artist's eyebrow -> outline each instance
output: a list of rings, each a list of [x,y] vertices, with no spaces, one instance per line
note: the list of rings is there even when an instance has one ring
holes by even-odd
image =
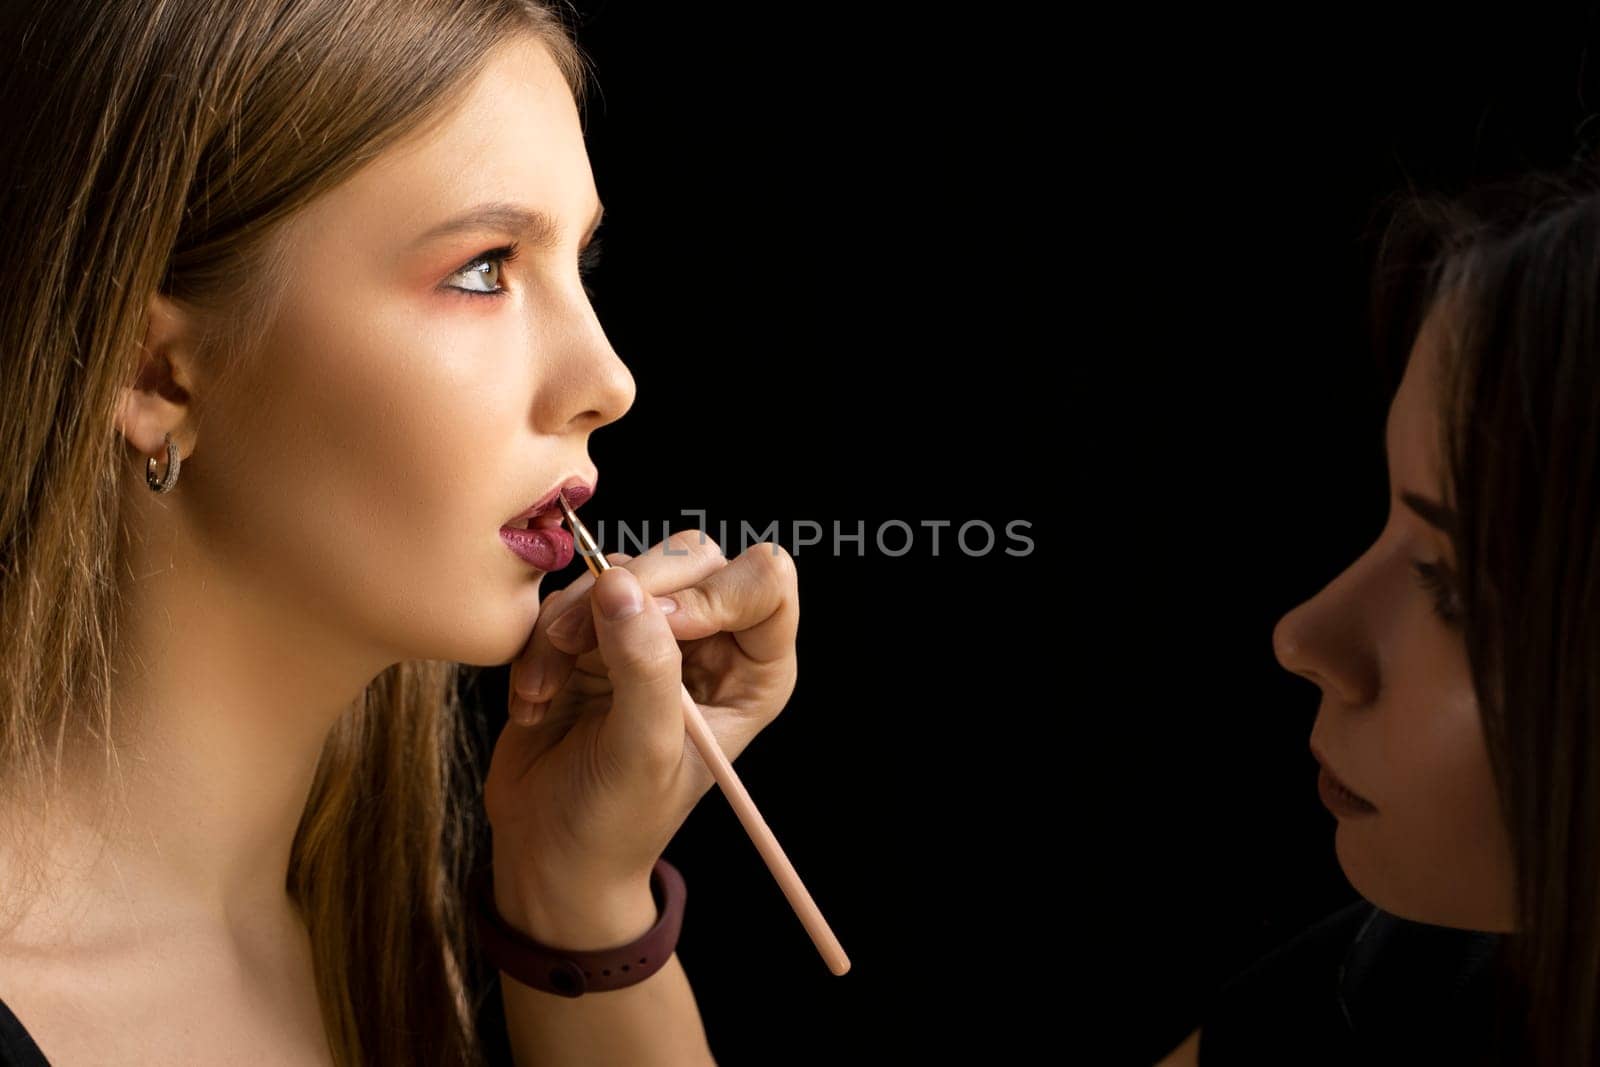
[[[1401,501],[1422,519],[1451,538],[1454,543],[1459,540],[1459,523],[1457,513],[1441,503],[1413,491],[1406,490],[1399,494]],[[1384,446],[1387,453],[1392,456],[1393,452],[1389,445],[1388,423],[1386,421]]]
[[[1456,512],[1437,502],[1411,491],[1403,491],[1400,495],[1401,500],[1414,512],[1430,524],[1453,539],[1459,537],[1459,526]]]
[[[467,231],[489,229],[513,233],[529,245],[549,249],[560,243],[563,232],[560,222],[545,211],[506,201],[494,201],[477,205],[432,227],[414,239],[411,247],[415,248],[444,237]],[[586,245],[600,226],[605,213],[604,204],[597,204],[597,209],[580,244]]]

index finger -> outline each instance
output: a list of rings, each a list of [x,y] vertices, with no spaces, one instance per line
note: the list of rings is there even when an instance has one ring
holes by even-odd
[[[747,656],[758,662],[774,661],[794,654],[799,612],[796,566],[790,554],[774,541],[751,546],[725,566],[694,585],[673,593],[689,618],[712,627],[710,632],[727,631]]]

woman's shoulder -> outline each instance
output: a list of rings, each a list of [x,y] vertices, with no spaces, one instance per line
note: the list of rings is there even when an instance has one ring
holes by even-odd
[[[1405,1062],[1421,1052],[1437,1062],[1468,1062],[1484,1052],[1494,995],[1494,964],[1499,935],[1416,923],[1385,912],[1363,898],[1322,917],[1227,980],[1205,1003],[1198,1063],[1203,1067],[1262,1062],[1328,1064]],[[1461,1059],[1439,1060],[1441,1055],[1458,1055]]]

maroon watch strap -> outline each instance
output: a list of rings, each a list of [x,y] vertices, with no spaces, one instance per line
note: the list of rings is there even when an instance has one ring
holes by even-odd
[[[650,886],[659,910],[657,921],[646,933],[632,943],[600,950],[565,950],[541,944],[507,923],[494,907],[492,867],[481,868],[474,876],[468,893],[477,937],[486,959],[498,969],[529,987],[568,997],[623,988],[645,980],[666,964],[676,946],[681,928],[686,888],[681,872],[661,857],[651,871]]]

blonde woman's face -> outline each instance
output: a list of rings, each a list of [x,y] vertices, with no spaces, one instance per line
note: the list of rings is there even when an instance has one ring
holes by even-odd
[[[1442,483],[1433,388],[1438,365],[1440,317],[1435,312],[1421,330],[1390,411],[1386,438],[1391,490],[1390,519],[1376,542],[1321,591],[1283,617],[1272,634],[1275,653],[1283,667],[1316,683],[1323,697],[1310,739],[1332,771],[1377,808],[1372,813],[1338,817],[1334,848],[1351,886],[1373,904],[1404,919],[1465,929],[1504,932],[1515,930],[1514,883],[1509,839],[1499,811],[1461,629],[1439,615],[1436,602],[1455,608],[1455,585],[1438,595],[1422,586],[1413,565],[1443,566],[1448,584],[1457,570],[1450,539],[1409,505],[1410,493],[1438,504]]]
[[[502,524],[574,475],[592,484],[598,475],[587,453],[590,433],[622,415],[633,402],[635,382],[604,336],[579,275],[579,255],[600,209],[574,98],[544,47],[529,40],[501,48],[446,121],[382,155],[294,218],[288,237],[290,286],[260,360],[205,398],[193,480],[185,463],[179,492],[205,495],[207,551],[250,576],[259,594],[335,633],[360,635],[384,662],[421,657],[488,665],[508,662],[522,648],[537,614],[541,572],[511,552],[498,533]],[[543,241],[517,225],[487,221],[429,236],[445,222],[488,202],[545,212],[553,228]],[[515,261],[483,260],[484,252],[518,243]]]

